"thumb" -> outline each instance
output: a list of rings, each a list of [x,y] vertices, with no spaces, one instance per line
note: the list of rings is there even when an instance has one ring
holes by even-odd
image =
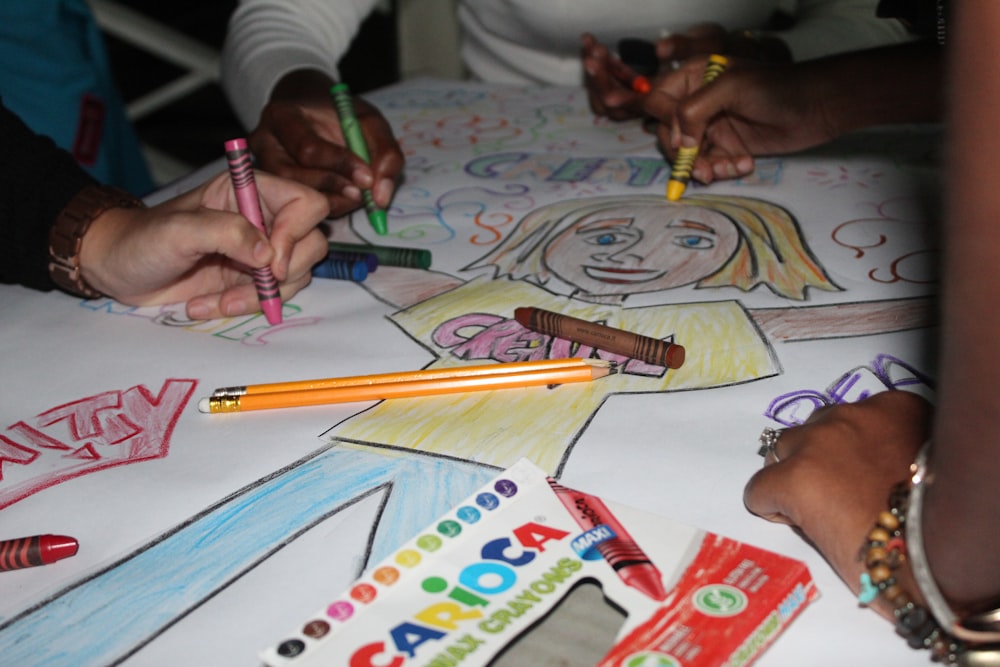
[[[779,462],[764,467],[753,475],[745,486],[744,493],[744,505],[752,513],[770,521],[790,525],[796,525],[795,521],[788,513],[786,499],[786,493],[787,485],[782,483],[781,479],[785,471],[781,469],[783,464]]]

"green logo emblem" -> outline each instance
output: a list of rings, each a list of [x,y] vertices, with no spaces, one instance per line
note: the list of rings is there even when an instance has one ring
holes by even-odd
[[[622,664],[626,667],[681,667],[680,663],[672,657],[666,654],[655,652],[643,651],[629,656]]]
[[[707,616],[726,617],[738,614],[746,608],[748,600],[745,594],[737,588],[722,584],[711,584],[698,589],[694,594],[693,600],[696,608]]]

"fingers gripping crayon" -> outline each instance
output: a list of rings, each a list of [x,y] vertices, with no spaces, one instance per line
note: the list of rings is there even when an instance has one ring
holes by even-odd
[[[678,150],[667,186],[667,200],[676,201],[682,196],[691,177],[693,166],[699,151],[698,146],[680,146]],[[713,54],[706,65],[702,80],[703,85],[710,83],[723,72],[728,64],[728,59],[724,56]]]
[[[359,124],[354,112],[353,104],[347,84],[340,83],[333,86],[330,91],[339,119],[342,131],[349,147],[352,152],[367,163],[371,162],[367,146]],[[387,232],[387,222],[386,213],[375,202],[371,191],[367,189],[362,191],[362,199],[371,225],[377,234],[384,236]]]
[[[255,181],[250,153],[245,139],[239,138],[225,142],[225,153],[240,213],[262,232],[267,233],[263,220]],[[254,281],[261,307],[267,320],[271,325],[280,324],[282,320],[282,307],[278,283],[269,266],[253,270]]]

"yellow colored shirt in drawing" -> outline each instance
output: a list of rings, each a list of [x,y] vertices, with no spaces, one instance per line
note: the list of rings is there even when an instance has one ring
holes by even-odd
[[[657,392],[715,387],[776,375],[778,369],[769,346],[741,306],[733,301],[696,303],[635,308],[590,303],[555,295],[530,283],[477,279],[392,315],[393,320],[407,333],[440,357],[430,367],[577,356],[622,359],[585,348],[572,348],[569,342],[525,330],[513,318],[514,309],[525,305],[541,308],[663,339],[670,337],[687,349],[684,365],[675,371],[626,359],[625,372],[589,383],[388,400],[342,423],[331,434],[334,439],[353,444],[406,448],[506,468],[524,456],[552,475],[595,411],[612,393]]]

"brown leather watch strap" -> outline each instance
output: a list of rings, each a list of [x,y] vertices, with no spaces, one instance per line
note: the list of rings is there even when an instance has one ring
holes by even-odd
[[[93,221],[107,210],[114,208],[139,208],[145,206],[141,201],[125,191],[109,186],[90,184],[85,187],[72,198],[58,216],[49,234],[49,274],[58,287],[70,293],[87,298],[96,298],[103,295],[86,284],[81,275],[79,256],[83,237]]]

